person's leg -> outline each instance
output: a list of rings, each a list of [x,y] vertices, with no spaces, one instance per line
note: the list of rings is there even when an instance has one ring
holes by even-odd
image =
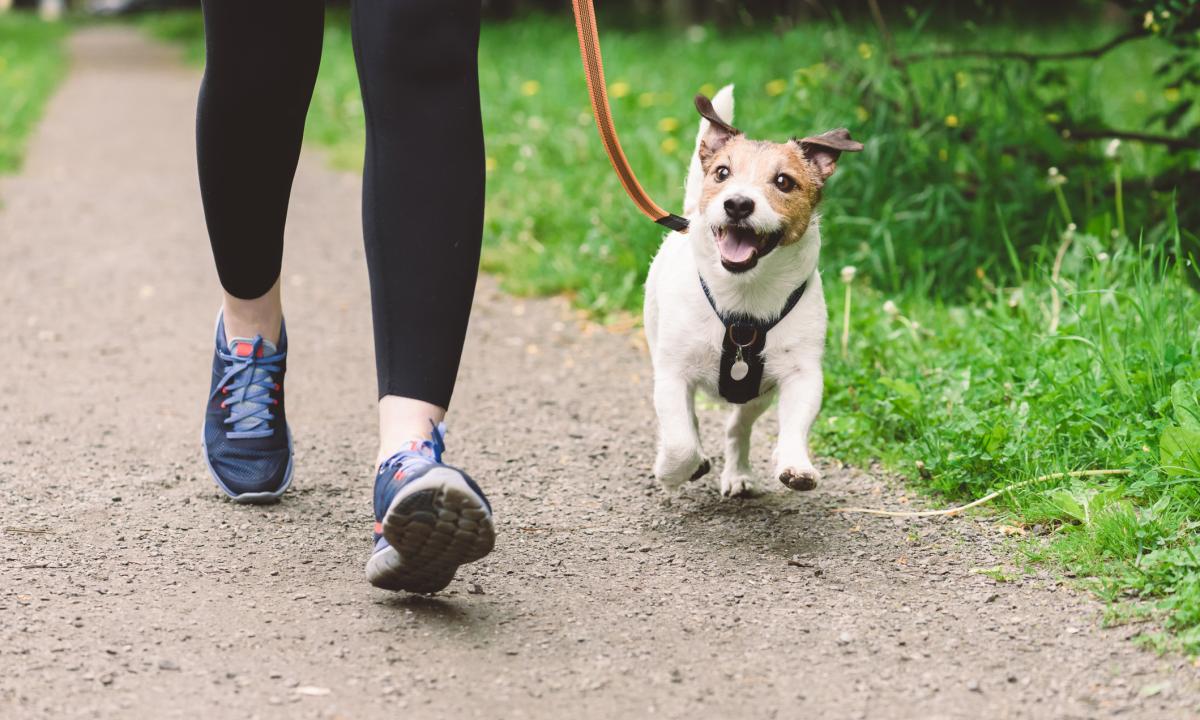
[[[477,64],[480,0],[355,0],[353,10],[355,50],[366,115],[367,142],[364,176],[363,221],[371,288],[379,396],[381,461],[412,440],[430,438],[431,423],[440,423],[453,392],[477,276],[482,229],[485,169]]]
[[[203,0],[207,58],[198,104],[196,137],[200,187],[212,249],[224,296],[216,333],[211,382],[203,434],[205,462],[218,486],[236,502],[275,502],[287,488],[292,478],[292,442],[286,419],[283,388],[287,350],[279,288],[285,217],[302,139],[304,121],[320,59],[324,8],[323,0]]]
[[[478,268],[483,215],[484,155],[478,90],[477,53],[480,17],[480,0],[354,0],[353,15],[355,50],[366,115],[367,141],[364,178],[363,221],[371,289],[380,403],[380,462],[375,484],[375,546],[365,572],[370,582],[385,589],[432,593],[449,585],[459,565],[483,558],[494,546],[492,511],[479,486],[461,470],[442,463],[443,439],[439,424],[451,398],[463,346]]]
[[[202,199],[215,262],[224,293],[223,312],[228,338],[260,335],[274,344],[278,339],[282,314],[278,281],[282,257],[284,228],[292,182],[300,151],[304,122],[320,60],[325,0],[203,0],[207,60],[197,110],[197,156]]]

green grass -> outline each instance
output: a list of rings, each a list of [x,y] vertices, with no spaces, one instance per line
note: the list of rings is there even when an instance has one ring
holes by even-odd
[[[677,209],[696,121],[691,95],[736,82],[739,125],[753,136],[781,139],[844,125],[867,144],[865,153],[844,159],[825,196],[823,261],[832,317],[825,408],[814,439],[818,453],[863,463],[876,459],[947,503],[967,500],[1015,483],[1026,483],[993,504],[1008,525],[1045,528],[1050,538],[1032,538],[1022,547],[1030,559],[1061,564],[1114,604],[1113,621],[1150,617],[1168,632],[1155,640],[1200,653],[1200,450],[1200,297],[1195,292],[1196,188],[1153,189],[1152,182],[1196,160],[1196,154],[1126,143],[1109,159],[1101,142],[1064,143],[1053,117],[1086,114],[1111,127],[1161,132],[1149,118],[1187,95],[1154,86],[1153,72],[1165,46],[1154,38],[1131,43],[1097,61],[1040,66],[982,61],[942,61],[913,66],[910,90],[883,57],[873,30],[822,22],[785,33],[605,30],[603,40],[613,106],[626,152],[654,198]],[[645,273],[662,235],[634,211],[609,168],[592,124],[572,29],[564,19],[535,18],[483,28],[480,67],[490,165],[484,263],[518,293],[566,293],[597,316],[636,311]],[[360,167],[363,121],[346,22],[333,15],[307,130],[340,167]],[[1074,49],[1100,43],[1118,31],[1101,25],[1025,28],[967,26],[948,32],[895,29],[904,53],[932,47]],[[152,30],[187,42],[196,58],[201,37],[195,16],[151,19]],[[836,278],[843,264],[856,265],[846,355],[840,346],[846,286]],[[1116,469],[1127,474],[1032,481],[1058,472]],[[1051,331],[1055,291],[1062,302],[1058,327]],[[1055,256],[1065,247],[1057,280],[1052,279]]]
[[[67,30],[61,23],[43,23],[30,13],[0,13],[0,173],[12,173],[20,168],[27,137],[41,116],[44,106],[63,75],[66,67],[66,58],[62,42]]]
[[[1136,602],[1179,634],[1162,640],[1200,652],[1200,567],[1197,531],[1200,521],[1200,299],[1185,277],[1195,266],[1167,261],[1177,247],[1174,236],[1165,245],[1112,236],[1104,223],[1072,233],[1059,283],[1052,285],[1044,258],[1021,267],[1024,282],[1014,287],[994,288],[986,275],[975,284],[968,304],[949,306],[912,294],[890,295],[857,280],[851,288],[850,340],[844,357],[840,345],[846,285],[832,281],[827,292],[834,327],[827,360],[826,405],[817,427],[816,452],[862,463],[877,459],[947,501],[965,501],[1009,485],[1032,481],[995,501],[1006,522],[1028,529],[1040,524],[1051,531],[1049,545],[1033,539],[1028,553],[1065,564],[1109,601]],[[1035,481],[1048,474],[1097,469],[1127,470],[1127,475]],[[1061,325],[1050,333],[1054,285],[1062,298]],[[1057,238],[1041,252],[1051,257],[1063,241]]]

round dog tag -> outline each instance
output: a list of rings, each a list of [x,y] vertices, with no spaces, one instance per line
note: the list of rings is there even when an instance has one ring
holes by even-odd
[[[740,381],[747,376],[749,369],[748,364],[743,360],[737,360],[730,366],[730,377],[736,381]]]

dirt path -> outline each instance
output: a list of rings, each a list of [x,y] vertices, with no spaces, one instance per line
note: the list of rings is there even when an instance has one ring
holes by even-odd
[[[358,229],[358,179],[326,170],[320,158],[306,155],[296,182],[284,275],[291,335],[289,412],[297,440],[297,482],[282,504],[268,508],[234,506],[220,497],[201,466],[198,443],[217,287],[203,230],[191,148],[196,74],[130,30],[89,28],[73,37],[74,71],[51,105],[21,176],[0,182],[0,329],[7,341],[0,376],[0,717],[659,717],[914,718],[1190,717],[1200,708],[1196,669],[1179,658],[1159,658],[1124,641],[1132,629],[1101,630],[1099,605],[1046,576],[999,584],[971,569],[999,564],[995,529],[968,519],[903,523],[836,516],[828,508],[847,503],[894,502],[899,491],[869,476],[825,465],[825,485],[811,494],[794,494],[764,480],[754,500],[722,502],[711,478],[668,498],[649,476],[653,447],[647,359],[629,337],[588,331],[560,300],[514,301],[482,281],[451,427],[451,457],[481,478],[499,512],[499,549],[433,599],[374,591],[361,578],[370,540],[373,379],[365,273]],[[757,455],[765,478],[771,424],[762,422]],[[705,411],[707,446],[716,449],[717,412]]]

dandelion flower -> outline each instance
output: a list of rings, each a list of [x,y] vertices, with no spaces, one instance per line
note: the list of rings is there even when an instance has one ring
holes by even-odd
[[[622,98],[628,95],[631,90],[629,83],[622,81],[616,81],[609,86],[609,94],[616,98]]]
[[[958,127],[959,123],[959,118],[954,114],[950,114],[945,117],[945,125],[950,128],[954,128]]]
[[[699,92],[704,95],[711,98],[716,92],[717,88],[711,83],[705,83],[699,87]]]
[[[1164,98],[1169,102],[1175,103],[1180,99],[1181,95],[1180,89],[1177,87],[1169,87],[1164,89],[1163,94]]]
[[[873,54],[873,47],[869,44],[864,42],[859,44],[857,48],[860,57],[865,60],[869,60]]]
[[[899,310],[896,304],[891,300],[887,300],[883,305],[882,309],[885,314],[889,316],[895,316],[899,314]]]
[[[670,133],[668,132],[673,132],[679,128],[680,124],[679,120],[673,117],[665,117],[660,119],[657,126],[660,131]]]
[[[1144,16],[1143,21],[1143,28],[1148,29],[1155,23],[1153,11],[1147,11]]]
[[[524,96],[535,96],[540,90],[540,82],[536,80],[527,80],[522,83],[520,88],[521,92]]]
[[[787,89],[787,84],[786,80],[777,78],[770,81],[765,85],[765,89],[768,95],[775,96],[781,95]]]
[[[667,154],[673,154],[679,149],[679,142],[674,138],[668,137],[662,141],[660,147],[663,152]]]
[[[1114,138],[1105,146],[1104,155],[1108,158],[1112,159],[1117,157],[1119,148],[1121,143],[1120,139]]]
[[[855,115],[859,122],[866,122],[869,117],[869,113],[865,107],[860,105],[855,108]]]
[[[847,265],[842,268],[840,272],[841,280],[845,283],[849,283],[853,281],[857,271],[856,267],[852,265]]]
[[[485,168],[487,172],[491,172],[495,170],[497,166],[497,162],[495,158],[491,156],[487,156],[485,163]]]

